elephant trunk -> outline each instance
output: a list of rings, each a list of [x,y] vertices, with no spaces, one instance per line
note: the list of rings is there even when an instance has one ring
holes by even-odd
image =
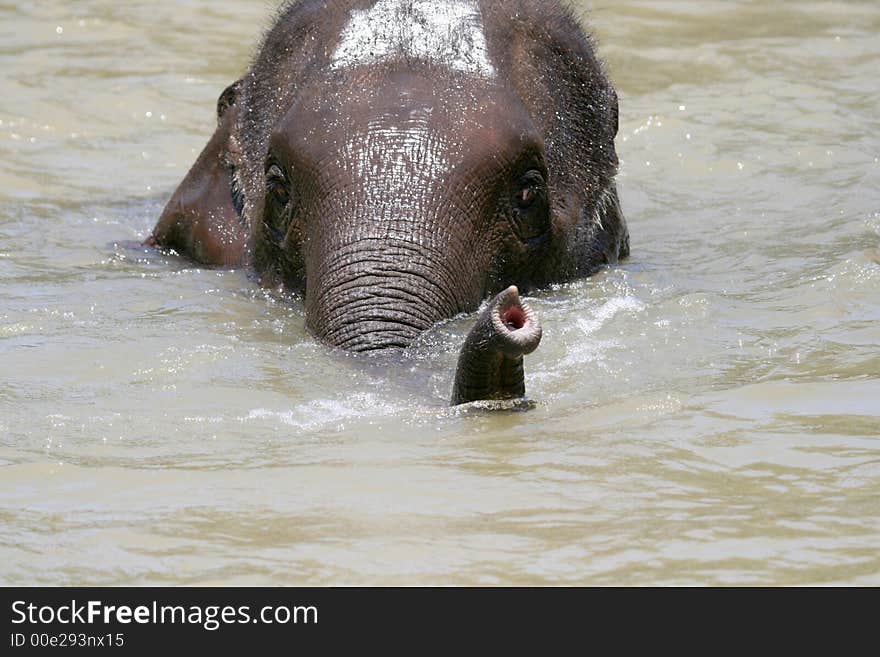
[[[317,270],[314,286],[308,286],[306,295],[307,325],[314,335],[331,345],[354,352],[397,350],[404,349],[416,341],[419,335],[444,318],[469,309],[465,299],[460,298],[461,292],[469,292],[466,286],[460,285],[447,267],[402,241],[374,244],[365,239],[342,248],[329,264]]]
[[[525,393],[523,356],[532,353],[539,345],[542,335],[540,322],[536,314],[520,299],[517,287],[512,286],[495,297],[470,332],[460,353],[451,403],[457,405],[480,400],[500,400],[521,398]]]

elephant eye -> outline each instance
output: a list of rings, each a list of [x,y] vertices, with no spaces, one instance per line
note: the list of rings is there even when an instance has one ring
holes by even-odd
[[[532,187],[526,187],[521,190],[517,199],[517,203],[520,208],[526,208],[531,206],[537,196],[536,190]]]
[[[530,171],[520,179],[519,189],[516,195],[516,204],[519,209],[524,210],[532,207],[539,198],[544,193],[544,183],[543,176],[537,171]]]
[[[276,242],[280,243],[284,241],[292,213],[291,191],[287,176],[281,166],[270,160],[266,170],[266,188],[267,192],[263,223],[268,233]]]
[[[266,176],[266,182],[268,191],[281,206],[285,206],[290,201],[290,194],[289,189],[285,175],[281,167],[276,164],[272,164],[267,171]]]
[[[513,229],[520,239],[528,243],[532,243],[543,238],[549,229],[549,205],[547,185],[541,171],[531,170],[519,178],[514,188],[511,214]]]

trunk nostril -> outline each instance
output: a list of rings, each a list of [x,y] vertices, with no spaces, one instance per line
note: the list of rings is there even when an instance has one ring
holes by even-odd
[[[525,327],[527,320],[526,313],[519,307],[515,306],[508,309],[502,313],[501,318],[502,321],[507,328],[511,330],[519,330]]]

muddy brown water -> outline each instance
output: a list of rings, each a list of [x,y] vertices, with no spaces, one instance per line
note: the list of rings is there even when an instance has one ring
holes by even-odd
[[[875,2],[587,2],[580,4],[621,95],[621,196],[632,234],[632,259],[593,278],[536,294],[530,301],[543,318],[545,342],[526,364],[532,411],[504,414],[446,408],[456,350],[473,319],[461,317],[437,327],[401,359],[370,362],[329,352],[307,335],[298,298],[260,289],[244,272],[201,269],[173,257],[141,254],[113,245],[146,237],[162,206],[212,131],[215,96],[242,71],[271,12],[268,3],[59,1],[0,5],[0,584],[880,584],[880,83],[880,6]]]

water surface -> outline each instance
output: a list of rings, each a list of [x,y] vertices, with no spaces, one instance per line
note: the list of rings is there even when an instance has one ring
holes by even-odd
[[[632,234],[632,259],[585,281],[542,292],[531,299],[546,328],[542,348],[526,362],[531,412],[490,413],[446,408],[456,352],[473,319],[461,317],[439,326],[393,365],[331,353],[306,334],[298,298],[259,288],[246,272],[202,269],[176,258],[113,246],[146,238],[164,203],[212,132],[215,97],[243,71],[271,12],[266,3],[59,1],[0,4],[0,555],[1,584],[880,584],[880,84],[880,5],[874,2],[587,2],[579,4],[620,93],[621,196]]]

